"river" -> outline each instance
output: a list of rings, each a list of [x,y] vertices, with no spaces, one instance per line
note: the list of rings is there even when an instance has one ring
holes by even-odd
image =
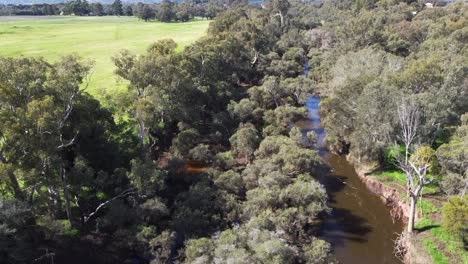
[[[403,229],[403,223],[399,221],[393,221],[388,207],[381,201],[379,197],[369,191],[359,178],[353,166],[347,161],[345,157],[334,154],[328,151],[324,143],[326,132],[321,126],[319,106],[320,98],[316,96],[310,96],[306,104],[310,118],[299,123],[304,132],[313,130],[318,134],[317,147],[324,162],[329,168],[330,172],[320,177],[321,183],[326,187],[330,200],[331,214],[326,218],[321,227],[319,236],[332,244],[334,256],[342,263],[377,264],[383,263],[387,264],[402,263],[393,253],[393,242],[397,236]]]

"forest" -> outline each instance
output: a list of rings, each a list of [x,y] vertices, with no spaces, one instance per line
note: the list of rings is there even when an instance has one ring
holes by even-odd
[[[320,224],[331,212],[329,195],[319,180],[325,166],[317,148],[317,134],[312,131],[304,133],[296,123],[308,117],[305,102],[309,96],[320,96],[322,124],[327,132],[325,142],[331,151],[344,155],[357,167],[371,167],[373,172],[399,172],[403,176],[404,196],[411,210],[402,238],[414,236],[419,232],[417,206],[425,203],[424,190],[435,189],[444,202],[440,216],[442,228],[464,246],[455,249],[454,258],[465,262],[468,240],[468,59],[468,8],[464,1],[429,8],[423,1],[373,0],[330,0],[307,2],[292,0],[268,0],[261,5],[244,1],[227,1],[210,24],[207,35],[180,51],[172,39],[156,41],[142,55],[123,50],[111,58],[115,66],[115,76],[128,84],[128,91],[99,101],[88,94],[87,87],[92,77],[92,62],[71,54],[55,62],[35,57],[0,57],[0,263],[338,263],[333,254],[333,245],[319,237]]]

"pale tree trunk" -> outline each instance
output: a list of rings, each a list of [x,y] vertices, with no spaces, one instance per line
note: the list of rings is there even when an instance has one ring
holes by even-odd
[[[59,214],[62,210],[62,202],[58,188],[55,185],[47,188],[47,192],[49,193],[53,208],[50,212],[58,216]]]
[[[273,17],[279,16],[280,18],[280,27],[283,28],[284,24],[284,17],[282,13],[280,12],[282,11],[278,11],[278,13],[274,14]]]
[[[416,208],[417,196],[411,195],[410,198],[410,212],[409,216],[407,229],[408,233],[412,233],[414,229],[415,218]]]
[[[62,163],[61,168],[61,178],[63,191],[65,203],[65,206],[67,217],[70,223],[71,226],[72,224],[72,219],[71,206],[69,194],[67,184],[67,179],[66,170]]]
[[[281,27],[285,26],[284,25],[284,18],[282,13],[280,12],[279,11],[280,21]]]

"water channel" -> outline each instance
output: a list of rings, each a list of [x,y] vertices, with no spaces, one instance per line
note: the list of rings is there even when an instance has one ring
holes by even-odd
[[[310,118],[299,123],[304,132],[312,130],[316,132],[318,136],[317,145],[320,155],[331,171],[321,177],[320,181],[325,186],[330,197],[331,214],[325,220],[320,230],[320,237],[332,244],[335,257],[342,263],[356,263],[385,264],[402,263],[393,253],[393,242],[396,237],[404,229],[401,221],[393,221],[388,207],[382,202],[378,196],[370,192],[359,178],[353,166],[347,161],[345,157],[334,154],[328,151],[324,143],[326,132],[321,126],[319,109],[320,97],[312,96],[307,99],[306,104]]]

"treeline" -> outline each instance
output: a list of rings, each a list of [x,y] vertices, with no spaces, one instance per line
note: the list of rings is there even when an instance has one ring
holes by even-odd
[[[19,16],[23,16],[27,15],[32,16],[67,15],[87,16],[122,15],[133,16],[133,10],[132,5],[126,5],[124,6],[120,0],[116,0],[113,4],[90,3],[85,0],[73,0],[65,2],[54,4],[52,4],[12,5],[14,4],[4,5],[0,5],[0,15],[6,15],[11,16],[15,15]]]
[[[138,3],[136,4],[124,4],[119,0],[115,0],[112,4],[90,3],[86,0],[72,0],[65,3],[53,4],[14,5],[0,5],[0,15],[7,16],[27,16],[25,15],[36,16],[65,15],[86,16],[105,16],[109,15],[116,16],[136,16],[146,21],[152,20],[156,19],[163,22],[178,21],[187,21],[195,16],[203,18],[213,19],[217,13],[229,8],[229,5],[223,1],[190,1],[179,3],[175,1],[164,0],[159,3],[153,4]]]

